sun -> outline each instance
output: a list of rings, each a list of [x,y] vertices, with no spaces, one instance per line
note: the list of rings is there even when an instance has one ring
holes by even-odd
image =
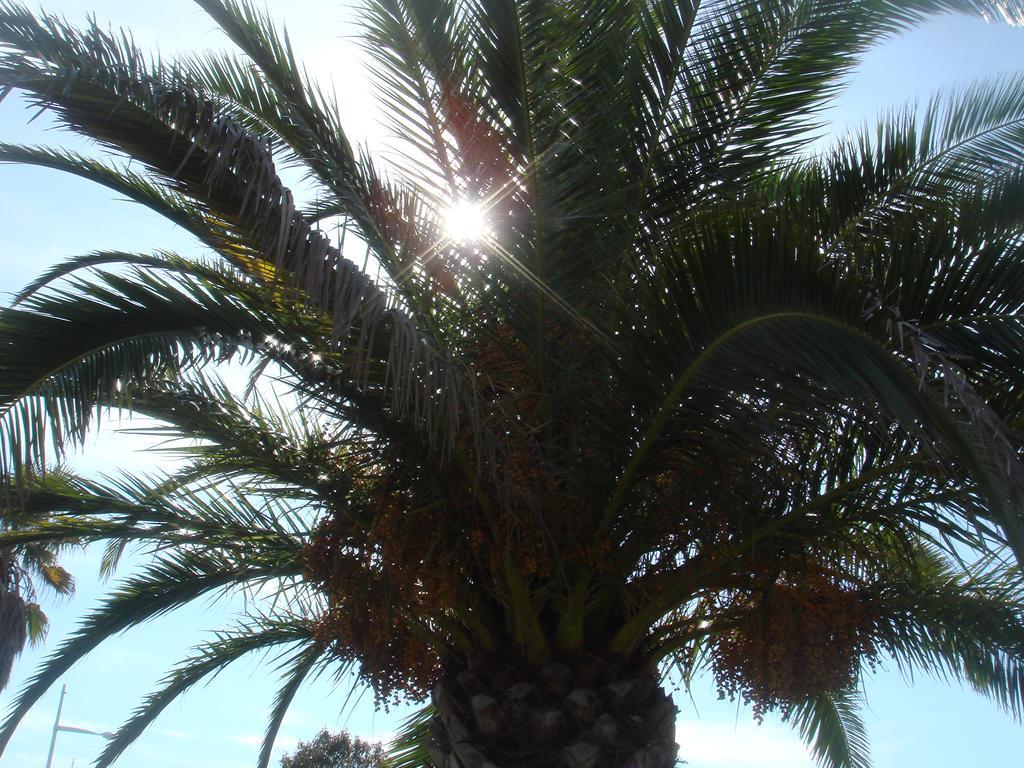
[[[463,244],[477,242],[485,238],[488,233],[488,221],[485,209],[481,203],[465,200],[456,200],[444,211],[443,229],[446,236],[453,242]]]

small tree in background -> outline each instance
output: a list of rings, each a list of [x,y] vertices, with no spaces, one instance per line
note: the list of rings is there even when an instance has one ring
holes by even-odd
[[[282,768],[383,768],[386,764],[382,746],[378,743],[370,743],[351,736],[346,732],[332,733],[323,728],[312,740],[299,742],[294,753],[283,755],[281,762]]]

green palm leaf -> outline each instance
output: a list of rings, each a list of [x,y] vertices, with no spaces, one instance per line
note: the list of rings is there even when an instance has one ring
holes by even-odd
[[[318,644],[314,644],[296,653],[281,666],[287,666],[284,685],[277,693],[256,768],[267,768],[280,726],[295,694],[305,679],[321,661],[324,651]]]
[[[267,581],[296,573],[295,567],[262,563],[256,558],[244,565],[221,554],[184,552],[157,560],[139,575],[125,580],[103,604],[88,615],[77,631],[50,655],[42,668],[24,687],[13,704],[0,733],[0,747],[6,746],[22,717],[49,688],[58,679],[79,659],[97,647],[103,640],[202,596],[227,590],[249,582]]]
[[[146,698],[129,719],[112,737],[96,762],[97,768],[110,765],[129,747],[167,706],[204,678],[217,674],[231,663],[250,653],[275,650],[283,645],[309,644],[309,629],[307,625],[297,621],[289,623],[281,620],[274,620],[238,628],[230,633],[222,633],[214,640],[198,648],[190,658],[178,666],[163,682],[163,687]],[[314,646],[304,647],[300,657],[300,668],[308,670],[309,665],[321,655],[320,649]],[[267,761],[261,757],[260,768],[265,768]]]
[[[869,768],[871,764],[869,757],[869,748],[866,731],[858,713],[861,696],[854,691],[822,695],[817,699],[797,706],[789,716],[823,768]]]

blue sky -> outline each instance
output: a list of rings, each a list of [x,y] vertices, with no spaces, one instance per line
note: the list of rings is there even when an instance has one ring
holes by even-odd
[[[158,246],[196,254],[198,246],[174,227],[82,181],[35,169],[0,166],[0,293],[15,290],[56,260],[96,249],[147,250]],[[958,768],[968,764],[1011,765],[1019,760],[1024,731],[993,705],[962,689],[922,677],[910,688],[896,671],[883,669],[866,681],[867,717],[876,768]],[[949,16],[869,52],[830,117],[834,130],[861,123],[882,109],[927,94],[943,84],[961,83],[991,74],[1024,69],[1024,30],[1003,28]],[[119,764],[128,768],[240,768],[254,765],[276,676],[272,665],[255,656],[189,693],[128,751]],[[108,642],[65,677],[70,693],[63,722],[102,730],[113,729],[203,633],[228,626],[244,607],[240,599],[193,606]],[[679,694],[681,755],[694,768],[809,768],[812,763],[794,733],[773,718],[755,726],[747,709],[715,699],[712,683],[702,679],[694,690],[695,703]],[[295,44],[312,71],[334,81],[350,133],[376,141],[371,91],[360,71],[351,28],[342,21],[351,13],[339,3],[320,0],[270,0],[272,14],[287,21]],[[159,46],[163,53],[227,45],[212,23],[188,0],[152,2],[113,0],[53,0],[44,6],[76,20],[93,11],[100,19],[128,27],[143,47]],[[322,726],[348,729],[365,738],[388,738],[404,713],[375,713],[368,695],[345,707],[350,686],[321,680],[302,690],[282,728],[278,751],[313,735]],[[148,445],[143,438],[112,434],[110,428],[91,440],[74,460],[79,470],[94,473],[152,469],[161,459],[137,453]],[[78,593],[72,600],[47,605],[53,624],[48,646],[52,649],[109,586],[96,579],[98,552],[84,551],[67,559],[78,580]],[[3,758],[4,768],[39,768],[44,763],[59,690],[57,685],[26,718]],[[51,128],[44,117],[28,125],[29,113],[13,98],[0,104],[0,140],[83,147],[73,139]],[[102,746],[98,737],[61,734],[54,763],[57,768],[88,765]],[[9,691],[0,695],[1,711],[46,651],[29,650],[17,664]]]

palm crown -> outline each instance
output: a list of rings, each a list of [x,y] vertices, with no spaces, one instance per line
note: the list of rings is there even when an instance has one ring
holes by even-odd
[[[806,153],[817,117],[865,47],[934,13],[951,10],[1022,23],[1021,2],[956,1],[513,2],[509,0],[368,0],[363,19],[379,92],[405,149],[384,171],[344,136],[334,101],[307,79],[285,36],[247,2],[198,0],[242,52],[149,60],[126,37],[0,4],[0,79],[132,165],[38,147],[0,145],[0,160],[43,165],[94,180],[168,217],[208,247],[205,261],[168,254],[94,253],[44,274],[0,315],[0,445],[11,510],[45,511],[47,521],[3,534],[4,544],[106,540],[109,565],[132,543],[153,546],[153,562],[120,585],[25,687],[2,733],[4,741],[47,686],[106,637],[213,591],[270,585],[283,599],[195,652],[117,733],[99,763],[109,764],[178,693],[242,654],[273,647],[291,656],[260,760],[265,766],[283,713],[303,678],[323,666],[356,664],[381,699],[431,697],[435,712],[414,723],[397,761],[458,765],[669,766],[675,709],[653,679],[657,668],[712,669],[723,692],[790,715],[826,764],[863,763],[863,733],[852,706],[858,670],[878,656],[959,676],[1019,715],[1024,693],[1021,436],[1024,385],[1024,77],[1011,77],[940,96],[922,113],[898,112],[814,159]],[[82,436],[96,410],[130,405],[190,444],[191,463],[166,479],[95,482],[44,467]],[[486,211],[487,234],[471,242],[452,241],[441,224],[448,207],[468,200]],[[237,359],[247,364],[254,385],[242,394],[220,383],[207,365]],[[315,194],[301,208],[276,168],[298,169]],[[260,381],[269,377],[296,405],[279,407]]]
[[[74,579],[57,561],[61,544],[49,545],[33,541],[20,545],[0,547],[0,626],[4,627],[0,635],[0,691],[7,686],[14,661],[28,643],[40,643],[47,635],[50,621],[37,601],[40,585],[59,595],[68,595],[74,591]],[[12,519],[5,515],[0,521],[0,532],[5,533],[10,529],[26,522],[19,514]]]

